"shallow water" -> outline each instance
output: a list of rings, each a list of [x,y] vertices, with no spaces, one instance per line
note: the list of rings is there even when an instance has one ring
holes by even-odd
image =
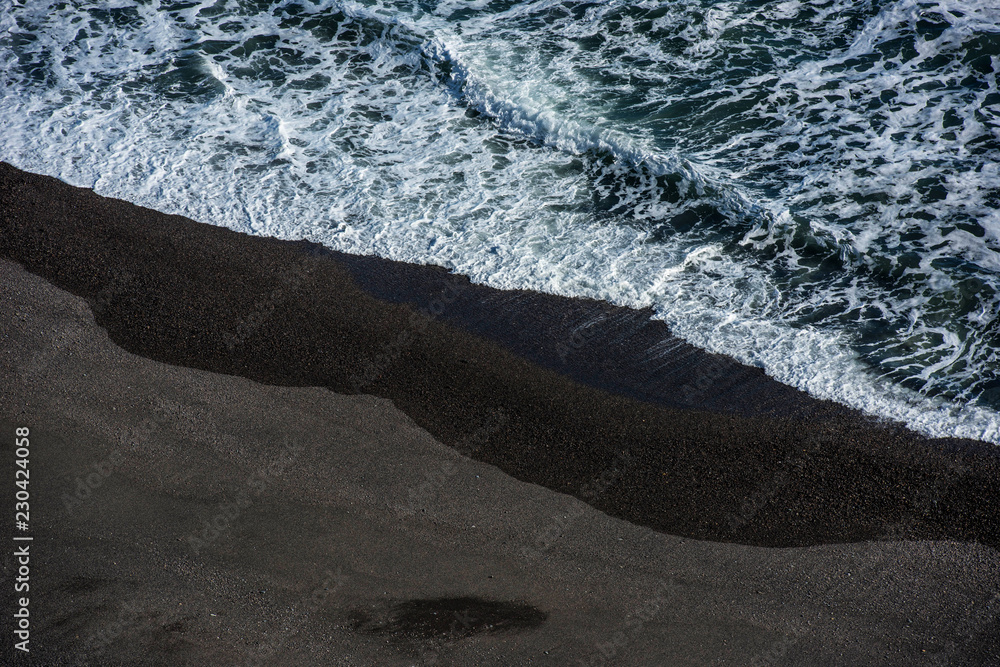
[[[528,288],[654,309],[679,336],[762,368],[781,381],[932,433],[1000,440],[997,313],[1000,290],[1000,91],[1000,7],[983,2],[548,2],[119,2],[104,10],[79,2],[6,3],[0,29],[0,159],[134,202],[253,233],[314,240],[340,250],[445,266],[497,287]]]

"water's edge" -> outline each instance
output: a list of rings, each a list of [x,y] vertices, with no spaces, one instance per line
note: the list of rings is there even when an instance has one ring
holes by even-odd
[[[341,393],[366,393],[387,398],[443,443],[522,480],[576,496],[608,514],[664,532],[710,540],[779,547],[879,539],[950,539],[1000,545],[1000,529],[994,509],[1000,501],[1000,454],[993,445],[968,441],[925,439],[901,427],[879,423],[847,411],[786,417],[750,416],[666,408],[582,385],[453,325],[359,289],[348,268],[314,246],[250,236],[137,207],[0,164],[0,254],[91,302],[98,323],[127,351],[167,363],[238,375],[263,383],[290,386],[322,386]],[[511,321],[488,323],[489,313],[505,300],[515,315],[541,314],[539,350],[596,306],[570,299],[555,308],[536,308],[535,294],[503,293],[483,310],[482,329],[512,327]],[[441,287],[450,277],[438,269],[376,263],[369,286],[397,284],[402,274],[428,278],[429,312],[444,311],[464,297]],[[707,363],[680,363],[677,386],[723,387],[728,376],[713,375]],[[731,398],[752,402],[752,391]],[[633,329],[618,327],[626,341]],[[464,311],[471,322],[475,308]]]

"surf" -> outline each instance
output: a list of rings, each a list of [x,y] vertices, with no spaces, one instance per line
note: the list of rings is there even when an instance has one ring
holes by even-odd
[[[0,20],[2,160],[119,198],[254,234],[309,239],[343,251],[444,266],[489,286],[595,298],[651,311],[695,345],[764,369],[782,382],[933,434],[1000,440],[997,331],[1000,207],[993,194],[999,150],[995,119],[996,11],[974,3],[940,2],[933,11],[914,2],[732,5],[559,2],[517,3],[280,2],[266,7],[214,2],[180,6],[125,2],[101,11],[75,2],[15,8]]]

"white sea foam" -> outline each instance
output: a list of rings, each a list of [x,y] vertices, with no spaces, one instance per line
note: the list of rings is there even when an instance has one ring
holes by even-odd
[[[485,14],[486,3],[439,3],[431,10],[380,2],[285,3],[248,17],[231,7],[219,16],[213,0],[176,11],[164,4],[119,2],[117,13],[103,13],[79,3],[35,3],[0,16],[3,95],[0,99],[0,159],[114,196],[247,232],[318,241],[336,249],[446,266],[488,285],[605,299],[625,306],[650,307],[690,342],[758,366],[786,383],[930,433],[1000,441],[998,412],[968,402],[977,376],[997,368],[996,351],[983,334],[994,322],[999,303],[984,299],[964,311],[960,327],[943,316],[948,299],[964,299],[960,275],[937,264],[957,259],[975,266],[987,286],[1000,268],[996,153],[975,154],[986,136],[1000,137],[984,97],[996,92],[995,75],[982,74],[983,87],[970,93],[957,83],[973,71],[958,58],[936,70],[927,63],[966,45],[1000,19],[991,8],[967,2],[938,3],[954,20],[936,36],[909,40],[916,55],[895,62],[891,48],[928,12],[915,2],[896,2],[868,12],[851,3],[775,3],[751,10],[738,3],[677,3],[668,12],[651,2],[578,5],[554,0],[513,4],[503,13]],[[874,362],[859,354],[849,315],[861,323],[877,319],[896,324],[899,344]],[[911,247],[919,255],[905,275],[917,276],[908,292],[865,279],[891,249]],[[809,258],[806,241],[845,265],[842,281],[795,283]],[[667,222],[704,204],[720,215],[677,226]],[[939,180],[941,199],[908,198],[924,179]],[[941,223],[961,214],[981,225],[982,235]],[[685,127],[681,111],[684,104],[698,110],[699,124]],[[774,62],[763,71],[729,75],[766,58]],[[868,69],[847,64],[884,49]],[[866,110],[887,90],[896,96],[873,113]],[[759,52],[744,54],[733,43],[756,44]],[[837,318],[815,319],[814,314],[832,306]],[[742,113],[749,122],[727,126]]]

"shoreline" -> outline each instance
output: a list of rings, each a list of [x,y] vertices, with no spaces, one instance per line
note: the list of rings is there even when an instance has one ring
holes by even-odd
[[[926,439],[779,386],[758,372],[672,341],[643,314],[598,303],[469,286],[440,269],[337,255],[313,245],[257,238],[136,207],[0,164],[0,279],[9,290],[0,307],[5,329],[0,357],[0,420],[5,431],[29,423],[32,430],[33,658],[47,664],[454,664],[996,664],[1000,659],[1000,571],[997,454],[985,443]],[[668,373],[630,383],[651,345],[659,345]],[[581,346],[571,336],[590,324]]]
[[[927,438],[791,389],[728,359],[685,347],[676,373],[642,401],[599,385],[623,384],[643,347],[667,333],[642,314],[602,304],[524,292],[505,293],[473,285],[440,269],[341,255],[312,244],[253,237],[135,206],[4,165],[0,170],[0,254],[87,300],[113,341],[128,351],[154,360],[284,386],[319,386],[344,394],[366,393],[386,398],[442,442],[519,479],[580,498],[612,516],[682,537],[781,547],[902,537],[909,539],[950,539],[1000,545],[1000,521],[989,509],[1000,505],[1000,452],[983,442]],[[625,331],[616,367],[576,381],[612,345],[596,345],[563,375],[529,358],[523,347],[555,351],[596,308],[608,313],[601,341]],[[716,412],[668,407],[665,402],[693,383],[731,409]],[[407,306],[440,291],[444,279],[466,285],[438,317]],[[587,485],[622,467],[628,461],[622,484],[589,498]],[[774,417],[752,403],[759,394],[785,407]],[[394,285],[401,285],[392,302],[384,299]],[[714,394],[707,389],[737,387],[737,391]]]

